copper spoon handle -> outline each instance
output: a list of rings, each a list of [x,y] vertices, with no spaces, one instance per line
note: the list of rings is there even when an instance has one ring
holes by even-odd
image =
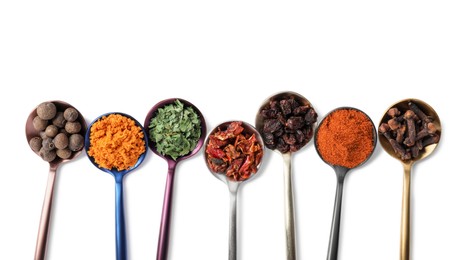
[[[34,260],[44,260],[45,258],[47,244],[47,240],[50,223],[50,215],[52,207],[54,187],[56,172],[58,165],[52,165],[51,163],[50,167],[45,196],[42,209],[38,234],[36,245],[35,255]]]
[[[172,161],[168,161],[168,171],[164,199],[162,214],[160,228],[159,233],[159,237],[157,253],[157,260],[166,260],[168,256],[169,239],[170,229],[171,216],[172,202],[173,186],[175,174],[176,162]]]
[[[410,193],[411,171],[412,163],[403,163],[404,173],[402,208],[401,234],[400,257],[401,260],[410,260]]]
[[[285,193],[285,219],[286,235],[287,249],[286,247],[287,260],[296,260],[296,246],[295,223],[294,208],[293,187],[291,165],[292,167],[291,158],[291,153],[283,153],[284,167],[284,171]]]

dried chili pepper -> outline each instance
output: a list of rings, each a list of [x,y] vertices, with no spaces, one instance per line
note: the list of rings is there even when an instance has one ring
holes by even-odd
[[[263,148],[257,139],[255,134],[250,134],[246,132],[240,121],[236,121],[229,123],[225,130],[219,127],[216,132],[212,133],[209,137],[206,147],[207,162],[211,170],[217,173],[225,173],[226,176],[236,181],[242,181],[247,179],[257,172],[258,165],[260,164],[263,154]]]

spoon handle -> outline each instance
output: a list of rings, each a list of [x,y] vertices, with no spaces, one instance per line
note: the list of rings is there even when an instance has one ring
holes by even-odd
[[[296,260],[296,241],[295,228],[294,205],[293,188],[292,175],[291,166],[292,168],[291,157],[291,153],[283,153],[284,167],[284,172],[285,194],[285,218],[286,236],[287,246],[286,250],[287,260]]]
[[[236,260],[237,258],[237,192],[238,186],[234,186],[236,187],[230,188],[230,208],[229,239],[229,260]]]
[[[169,165],[165,190],[164,200],[161,221],[159,233],[158,247],[157,252],[157,260],[166,260],[168,256],[169,237],[171,217],[172,199],[173,190],[174,176],[176,164],[172,162],[169,162]]]
[[[402,201],[402,210],[401,233],[400,257],[400,260],[410,260],[410,190],[411,168],[412,164],[403,164],[404,172],[403,192]]]
[[[125,221],[124,212],[123,189],[123,176],[118,176],[114,179],[116,180],[115,185],[115,204],[116,236],[116,256],[117,260],[127,260],[126,240]]]
[[[44,260],[45,258],[47,243],[47,239],[49,230],[50,222],[50,215],[52,207],[54,188],[57,166],[51,165],[50,167],[47,185],[45,196],[42,209],[38,234],[36,245],[35,255],[34,260]]]
[[[341,212],[342,198],[344,182],[344,178],[337,174],[337,187],[335,200],[333,217],[332,221],[331,232],[329,242],[328,253],[327,260],[337,260],[338,255],[339,235],[340,228]]]

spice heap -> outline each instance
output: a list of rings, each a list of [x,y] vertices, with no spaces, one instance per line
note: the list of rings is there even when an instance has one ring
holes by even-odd
[[[258,165],[260,164],[263,154],[263,149],[257,139],[255,134],[247,134],[242,126],[242,122],[232,122],[224,129],[217,128],[219,129],[210,135],[206,148],[207,161],[211,170],[217,173],[225,173],[227,177],[231,178],[236,181],[242,181],[248,179],[252,174],[257,172]]]
[[[125,116],[118,114],[110,114],[110,115],[102,117],[91,126],[89,139],[90,139],[90,145],[88,155],[94,158],[95,163],[97,163],[99,167],[104,168],[109,170],[116,169],[120,171],[129,169],[137,163],[139,156],[145,152],[145,145],[144,134],[142,128],[138,126],[134,120]]]
[[[374,127],[372,122],[369,117],[359,110],[353,109],[338,109],[331,113],[321,122],[316,134],[316,148],[324,161],[332,165],[342,166],[350,169],[356,167],[367,159],[371,154],[375,147],[374,139]]]
[[[416,104],[409,100],[407,110],[402,112],[396,107],[389,109],[387,113],[390,119],[379,126],[379,132],[385,136],[396,153],[402,160],[408,160],[417,158],[426,146],[437,143],[439,142],[440,136],[431,116],[426,115]]]
[[[266,147],[273,150],[277,149],[282,153],[293,152],[297,151],[310,141],[313,135],[313,125],[317,119],[317,115],[314,109],[309,105],[299,103],[293,96],[281,99],[271,99],[267,105],[260,111],[260,115],[264,118],[264,126],[259,130],[264,139]]]
[[[79,115],[78,111],[71,107],[68,108],[63,111],[59,111],[53,102],[43,102],[36,109],[37,116],[33,120],[33,128],[38,131],[38,136],[31,138],[29,144],[32,150],[40,155],[43,160],[50,162],[57,158],[65,159],[70,158],[73,153],[81,150],[84,145],[84,137],[80,134],[82,126],[77,120]]]
[[[151,119],[149,127],[149,135],[151,140],[156,144],[156,148],[159,153],[163,155],[169,155],[175,160],[179,157],[187,154],[195,148],[201,136],[201,122],[199,117],[192,107],[186,106],[178,100],[175,100],[174,103],[170,104],[158,109],[157,113],[154,118]]]

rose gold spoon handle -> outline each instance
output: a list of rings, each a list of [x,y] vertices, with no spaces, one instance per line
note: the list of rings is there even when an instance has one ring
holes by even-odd
[[[48,181],[42,210],[39,228],[36,246],[35,256],[34,259],[37,260],[44,260],[45,258],[47,242],[50,220],[50,215],[52,207],[53,195],[56,172],[59,164],[52,164],[51,162],[50,167]]]
[[[404,173],[403,191],[402,202],[402,211],[401,232],[400,258],[400,260],[410,260],[410,190],[411,168],[413,163],[411,162],[409,163],[403,163]]]

